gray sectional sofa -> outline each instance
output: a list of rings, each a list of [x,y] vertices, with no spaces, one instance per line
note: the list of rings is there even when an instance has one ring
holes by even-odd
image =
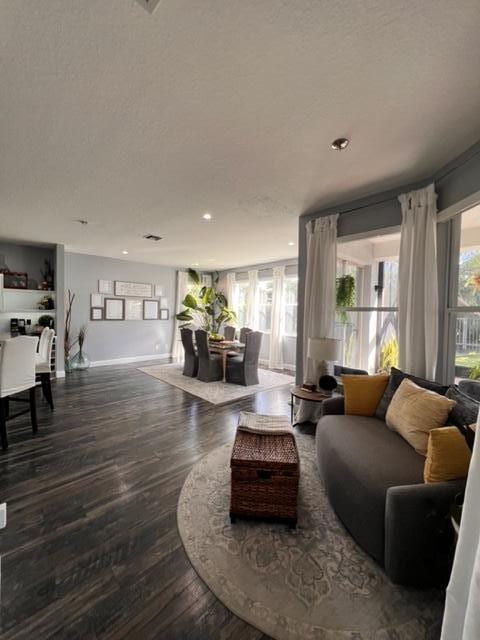
[[[427,484],[423,482],[424,457],[420,455],[400,436],[387,428],[383,420],[377,418],[344,415],[343,397],[334,397],[323,402],[323,414],[316,427],[316,448],[318,468],[331,504],[344,525],[359,545],[379,563],[393,582],[407,585],[424,586],[443,584],[448,578],[452,552],[451,528],[448,517],[449,510],[457,494],[464,490],[465,480]]]

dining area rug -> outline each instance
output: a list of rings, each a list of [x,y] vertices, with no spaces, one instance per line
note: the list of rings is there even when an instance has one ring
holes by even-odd
[[[208,383],[183,375],[183,364],[172,363],[165,365],[154,365],[138,368],[138,370],[161,381],[183,390],[214,405],[222,405],[268,390],[294,383],[294,377],[292,376],[265,369],[258,369],[259,384],[248,386],[233,384],[221,381]]]
[[[229,516],[230,492],[230,460],[232,445],[225,445],[214,450],[197,463],[186,479],[180,495],[177,510],[177,524],[185,550],[195,570],[218,599],[235,614],[275,640],[438,640],[442,617],[444,592],[440,590],[419,590],[392,584],[378,565],[355,543],[336,516],[323,489],[315,464],[313,436],[296,434],[301,464],[298,523],[295,531],[282,524],[237,519],[232,525]]]

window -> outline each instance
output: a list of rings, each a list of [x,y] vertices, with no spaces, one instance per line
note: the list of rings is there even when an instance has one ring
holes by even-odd
[[[338,244],[337,276],[337,308],[335,330],[335,336],[342,340],[343,350],[342,365],[365,369],[370,372],[387,371],[398,363],[397,320],[398,260],[400,234],[394,234]],[[353,282],[354,295],[349,294]]]
[[[246,281],[244,282],[237,282],[235,286],[235,302],[234,309],[236,313],[237,317],[237,326],[240,328],[246,326],[247,303],[248,289],[248,282]]]
[[[262,280],[258,282],[258,330],[264,332],[269,332],[271,327],[271,314],[272,306],[273,284],[273,280]]]
[[[452,272],[452,280],[450,291],[448,312],[449,320],[449,339],[450,363],[454,359],[455,378],[473,377],[480,378],[480,206],[476,206],[456,217],[452,222],[452,252],[455,263]],[[453,377],[450,372],[449,379]]]
[[[297,307],[298,305],[297,301],[298,277],[286,277],[284,283],[284,293],[283,302],[284,306],[283,313],[283,335],[295,337],[297,333]]]

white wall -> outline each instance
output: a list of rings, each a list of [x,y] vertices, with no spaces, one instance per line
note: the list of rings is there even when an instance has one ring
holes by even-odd
[[[172,314],[174,310],[175,296],[176,269],[154,265],[73,253],[65,253],[65,289],[71,289],[76,295],[73,306],[72,327],[78,328],[83,324],[88,324],[88,332],[84,349],[93,362],[102,363],[122,359],[138,359],[158,356],[164,354],[170,354],[173,334],[173,321]],[[159,320],[113,321],[90,321],[90,294],[98,292],[98,279],[119,280],[157,284],[162,285],[164,296],[168,298],[170,317],[168,321]]]

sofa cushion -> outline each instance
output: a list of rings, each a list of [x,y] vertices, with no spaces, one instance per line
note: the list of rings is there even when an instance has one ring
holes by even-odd
[[[389,382],[379,403],[375,412],[375,417],[381,420],[385,420],[387,410],[393,396],[405,377],[421,387],[433,391],[441,395],[445,395],[449,387],[435,382],[426,380],[403,372],[393,366],[391,369]]]
[[[470,450],[463,435],[459,431],[456,426],[448,426],[431,430],[429,436],[424,471],[424,481],[427,483],[433,483],[466,478],[468,472],[471,455]]]
[[[447,389],[446,397],[453,400],[457,403],[453,408],[450,414],[449,421],[452,425],[463,426],[476,423],[480,406],[479,402],[470,396],[463,393],[454,384]]]
[[[445,425],[450,412],[455,405],[455,401],[429,390],[420,387],[408,379],[404,379],[394,395],[387,410],[386,419],[387,427],[397,432],[419,453],[425,456],[427,451],[428,436],[431,429],[442,427]]]
[[[368,416],[373,416],[379,401],[384,391],[389,379],[388,375],[382,374],[377,375],[342,375],[343,392],[345,399],[345,414],[351,415]]]
[[[384,523],[386,494],[389,487],[423,483],[424,458],[418,454],[397,434],[387,429],[385,423],[372,417],[326,415],[318,422],[316,434],[317,459],[320,473],[329,499],[338,516],[360,545],[379,562],[383,565],[384,551]]]

